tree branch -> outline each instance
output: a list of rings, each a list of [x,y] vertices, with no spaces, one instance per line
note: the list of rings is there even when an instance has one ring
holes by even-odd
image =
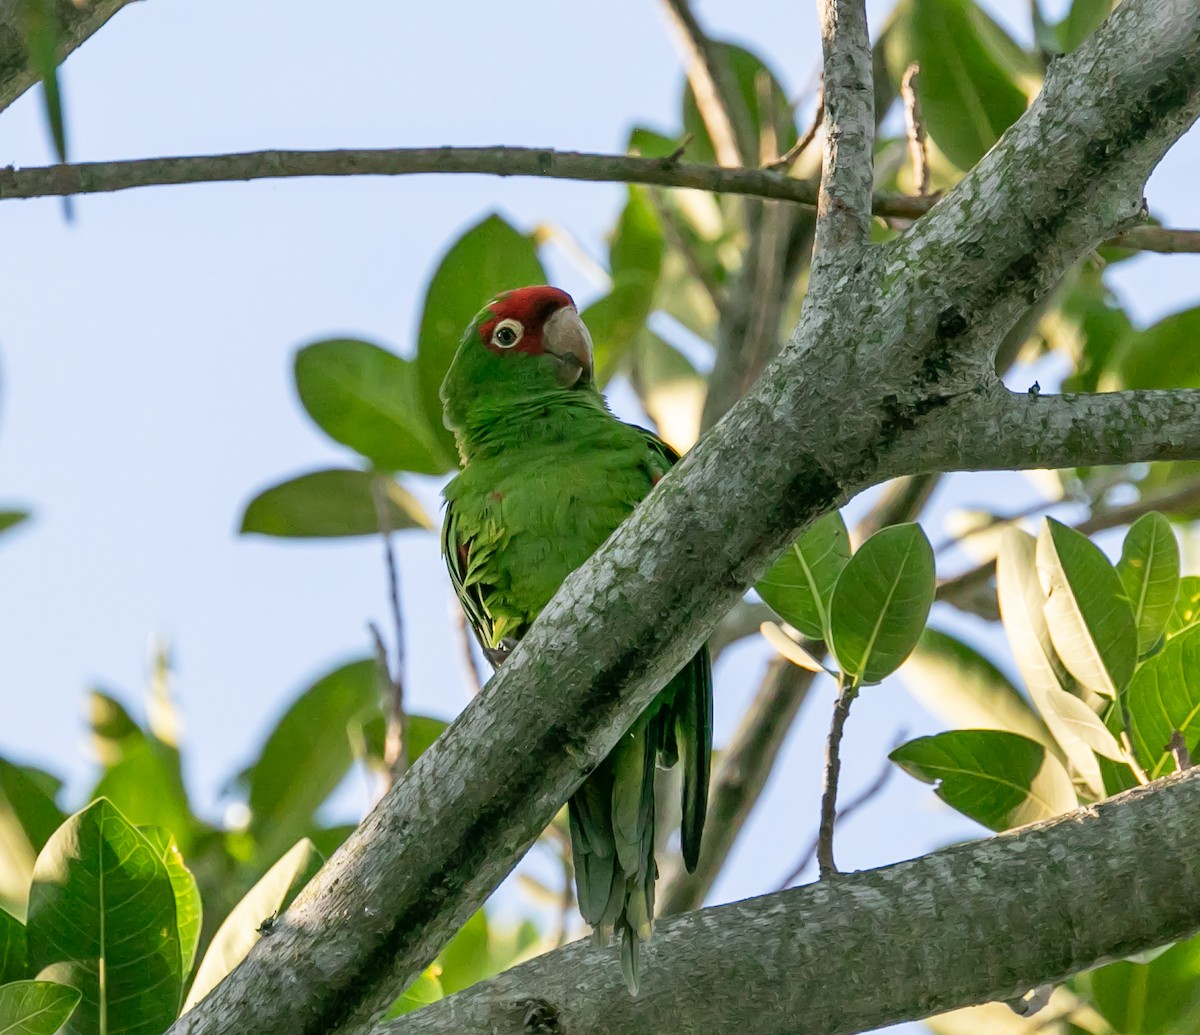
[[[990,1000],[1016,998],[1029,988],[1190,934],[1200,926],[1200,775],[1193,770],[1057,819],[894,865],[661,921],[643,959],[643,984],[638,999],[627,996],[615,954],[579,941],[414,1013],[375,1028],[375,1035],[528,1034],[522,1020],[536,1006],[545,1032],[575,1035],[693,1035],[732,1030],[750,1035],[790,1035],[801,1032],[847,1035]],[[1154,831],[1154,851],[1146,851],[1146,831]]]
[[[874,110],[871,55],[864,0],[818,0],[824,62],[823,76],[825,121],[824,164],[819,198],[815,257],[819,264],[823,253],[830,258],[840,249],[859,246],[869,240],[873,172]]]
[[[4,110],[40,78],[30,64],[23,25],[25,0],[0,0],[0,111]],[[59,50],[60,62],[99,29],[118,11],[133,0],[92,0],[88,3],[78,4],[61,0],[54,5],[62,29]]]
[[[806,315],[789,343],[749,392],[656,487],[648,499],[565,584],[486,688],[384,798],[233,973],[171,1029],[173,1035],[253,1030],[259,1035],[304,1035],[362,1028],[414,979],[504,877],[561,806],[775,556],[814,518],[869,485],[897,475],[985,460],[982,442],[970,446],[954,435],[944,412],[966,420],[975,404],[998,431],[1024,437],[1017,413],[1037,421],[1062,409],[1050,400],[1009,400],[1007,418],[991,385],[992,352],[1003,333],[1080,255],[1141,214],[1141,189],[1155,164],[1200,111],[1200,9],[1190,0],[1124,0],[1096,34],[1050,67],[1043,93],[962,182],[908,232],[866,253],[852,285],[828,277],[811,285]],[[1068,914],[1073,938],[1063,941],[1061,926],[1010,923],[1028,911],[1012,901],[996,931],[1003,958],[1020,959],[1011,941],[1038,947],[1053,930],[1052,973],[1062,974],[1091,956],[1130,951],[1195,929],[1191,895],[1161,896],[1140,914],[1113,905],[1138,889],[1110,886],[1093,870],[1112,861],[1081,846],[1048,865],[1045,886],[1055,886],[1054,915]],[[972,996],[1015,995],[1053,974],[972,970],[969,991],[908,944],[886,956],[917,971],[905,977],[920,991],[922,1012]],[[851,975],[884,973],[874,938],[844,944],[857,963],[824,987],[796,981],[798,991],[817,1002],[835,997],[845,1011],[867,1001]],[[1074,430],[1089,463],[1129,461],[1122,449],[1180,456],[1184,448],[1129,431],[1105,440],[1103,428]],[[864,908],[877,898],[877,876],[840,880],[815,895]],[[1185,884],[1197,853],[1175,856],[1183,837],[1162,840],[1153,861],[1138,853],[1139,874],[1169,859],[1174,886]],[[1029,882],[1001,869],[981,890],[990,904],[1030,895]],[[823,932],[800,925],[794,950],[828,952],[843,932],[835,912]],[[681,918],[674,930],[698,940],[746,906]],[[670,951],[648,958],[646,989],[658,989],[655,966],[685,950],[670,937]],[[1100,887],[1120,922],[1110,929],[1090,895]],[[1200,458],[1200,429],[1172,432]],[[936,884],[941,862],[917,861],[915,870]],[[1188,397],[1194,419],[1200,392],[1130,394]],[[1011,449],[996,441],[998,466],[1012,466]],[[1072,873],[1069,896],[1050,877]],[[655,995],[646,993],[633,1007],[650,1012]],[[1080,418],[1111,416],[1087,407],[1076,406]],[[1092,828],[1086,820],[1072,820],[1062,833]],[[1055,433],[1070,426],[1056,419],[1043,421]],[[905,888],[905,912],[919,889]],[[743,1010],[748,984],[735,989]]]

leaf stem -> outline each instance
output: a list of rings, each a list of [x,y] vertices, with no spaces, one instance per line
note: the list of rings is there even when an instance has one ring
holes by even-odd
[[[833,852],[833,838],[836,815],[837,788],[840,772],[840,747],[850,708],[860,689],[857,677],[846,683],[844,673],[839,679],[839,693],[832,719],[827,744],[824,783],[817,847],[817,856],[821,880],[825,879],[839,872],[834,861]]]

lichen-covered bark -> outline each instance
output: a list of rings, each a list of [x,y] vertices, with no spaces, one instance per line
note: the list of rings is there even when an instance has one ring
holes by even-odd
[[[1125,0],[1102,29],[1073,54],[1054,63],[1044,93],[972,174],[908,233],[812,287],[804,319],[789,343],[748,394],[659,485],[649,499],[563,587],[490,685],[394,788],[234,973],[172,1029],[173,1035],[242,1031],[295,1035],[360,1030],[416,975],[507,873],[569,795],[778,552],[807,522],[869,484],[912,470],[917,442],[923,471],[957,467],[967,452],[963,441],[939,435],[950,412],[967,420],[972,398],[990,415],[1008,398],[1016,429],[1029,404],[995,392],[990,353],[1001,334],[1079,255],[1139,213],[1141,185],[1163,152],[1200,112],[1200,8],[1190,0]],[[1052,945],[1015,907],[992,918],[1007,953],[982,978],[996,995],[1063,973],[1085,957],[1071,949],[1100,918],[1059,896],[1054,908],[1069,911],[1070,943]],[[836,896],[901,928],[921,887],[865,875],[810,892],[818,902]],[[844,940],[848,958],[861,963],[823,993],[845,999],[864,997],[877,980],[875,951],[862,930],[827,914],[828,930],[805,921],[794,939]],[[948,1003],[937,981],[935,947],[925,943],[897,963],[896,980],[912,981],[920,1010]],[[1154,459],[1177,448],[1178,430],[1160,425],[1155,433],[1128,437],[1125,456],[1106,438],[1109,460]],[[988,897],[982,874],[951,882],[942,856],[915,871],[946,903],[955,888]],[[699,941],[744,906],[681,920]],[[1134,925],[1112,933],[1112,952],[1133,947],[1151,935]],[[1159,934],[1195,926],[1191,912],[1183,919],[1157,915]],[[1051,848],[1039,874],[1074,865]],[[1034,953],[1051,964],[1039,975],[1022,969]],[[969,454],[974,467],[988,464],[987,441]],[[994,457],[1012,467],[1010,452],[997,440]],[[798,970],[789,979],[804,982],[817,974]],[[1017,881],[1021,866],[1000,872]],[[1094,866],[1106,853],[1088,852]]]
[[[26,0],[0,0],[0,112],[6,108],[39,78],[30,66],[24,31],[23,14]],[[107,22],[110,17],[133,0],[93,0],[78,4],[65,0],[56,0],[55,9],[63,30],[58,60],[62,60]]]
[[[1014,998],[1033,986],[1193,933],[1200,923],[1200,770],[1012,834],[957,846],[922,858],[661,921],[645,958],[639,998],[629,997],[614,954],[578,941],[415,1013],[375,1028],[374,1035],[526,1035],[531,1029],[549,1035],[698,1035],[729,1030],[746,1035],[846,1035],[996,998]],[[538,1017],[540,1027],[525,1026],[529,1016]]]

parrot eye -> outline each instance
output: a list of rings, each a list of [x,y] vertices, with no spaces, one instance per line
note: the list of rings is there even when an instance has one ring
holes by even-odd
[[[510,318],[501,321],[494,330],[491,341],[494,346],[503,349],[508,349],[513,347],[523,338],[524,328],[520,321]]]

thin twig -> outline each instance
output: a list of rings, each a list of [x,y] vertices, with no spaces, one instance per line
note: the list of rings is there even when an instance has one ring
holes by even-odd
[[[399,571],[393,547],[387,488],[383,477],[376,477],[372,483],[372,494],[380,535],[383,540],[390,606],[393,622],[394,648],[395,652],[394,667],[388,664],[385,648],[383,652],[383,663],[389,675],[391,691],[386,703],[386,729],[384,751],[384,761],[394,783],[406,770],[408,763],[407,715],[405,710],[404,667],[404,630],[399,588]],[[373,625],[378,650],[383,644],[383,639],[377,628]]]
[[[729,62],[723,50],[709,38],[700,25],[686,0],[663,0],[664,7],[687,58],[686,75],[713,146],[719,164],[728,167],[744,166],[756,153],[756,144],[748,111]]]
[[[844,806],[836,811],[835,825],[843,822],[879,795],[890,780],[897,768],[886,757],[884,763],[871,783]],[[780,883],[776,890],[781,891],[790,887],[800,876],[817,854],[820,841],[818,835],[801,855],[790,873]],[[907,738],[907,731],[897,737],[897,746]]]
[[[825,120],[825,143],[814,260],[818,265],[834,258],[837,252],[848,247],[857,247],[869,241],[873,170],[874,102],[871,56],[864,0],[818,0],[822,40]]]
[[[767,170],[783,170],[791,168],[803,153],[814,141],[824,121],[824,95],[822,86],[818,91],[816,108],[812,120],[803,135],[780,157],[764,166]]]
[[[456,600],[451,604],[453,616],[460,642],[460,655],[469,698],[473,698],[478,695],[485,681],[479,667],[474,650],[474,635],[469,625],[464,611]]]
[[[819,832],[816,851],[821,879],[826,879],[838,873],[833,854],[833,839],[836,816],[836,801],[841,762],[840,747],[850,708],[859,691],[859,686],[856,680],[841,686],[832,719],[826,747],[826,759]]]
[[[916,88],[916,83],[920,73],[920,65],[914,62],[908,66],[902,78],[900,87],[905,117],[906,133],[910,158],[913,168],[917,193],[923,197],[929,194],[929,165],[927,139]]]
[[[1174,729],[1168,743],[1168,749],[1172,755],[1175,762],[1177,771],[1182,772],[1191,768],[1193,765],[1183,732]]]

